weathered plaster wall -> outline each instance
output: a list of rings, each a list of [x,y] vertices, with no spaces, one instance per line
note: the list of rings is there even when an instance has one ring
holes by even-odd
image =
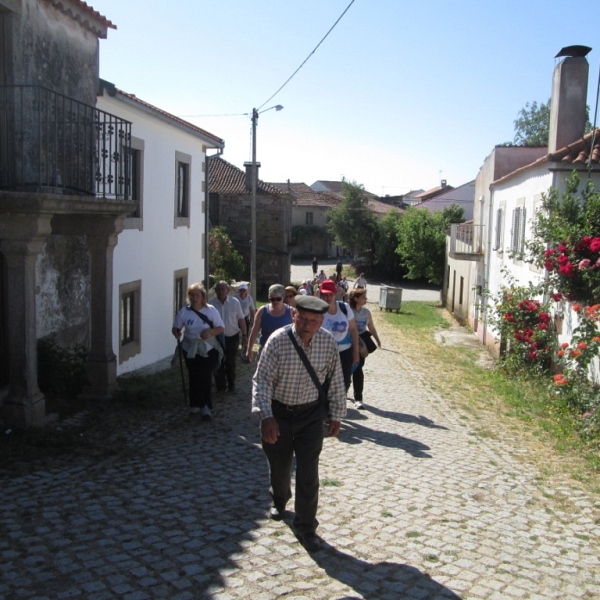
[[[89,256],[85,236],[70,236],[55,235],[47,237],[42,254],[39,256],[36,266],[36,314],[38,339],[54,334],[62,346],[72,346],[77,342],[89,348],[89,327],[90,269]]]
[[[15,18],[13,32],[14,46],[13,63],[14,83],[22,85],[41,85],[93,106],[98,84],[99,63],[98,54],[98,39],[96,35],[82,27],[70,17],[61,12],[49,3],[36,0],[23,0],[20,20]]]

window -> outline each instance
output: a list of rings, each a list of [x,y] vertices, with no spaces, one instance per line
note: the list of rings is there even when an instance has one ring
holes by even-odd
[[[138,138],[131,137],[131,145],[128,151],[128,159],[125,164],[126,172],[126,188],[125,192],[127,197],[136,202],[135,209],[124,221],[124,228],[129,229],[142,229],[143,205],[144,155],[145,141]]]
[[[306,225],[313,225],[313,212],[307,212],[306,215]]]
[[[120,303],[119,314],[119,362],[120,364],[141,352],[141,280],[119,285],[119,299]]]
[[[524,244],[525,236],[526,212],[525,206],[521,205],[514,209],[512,215],[511,249],[515,253],[522,254],[525,248]]]
[[[174,313],[176,313],[187,303],[188,271],[187,269],[176,270],[174,274]]]
[[[504,223],[504,207],[499,207],[496,212],[496,225],[495,230],[494,245],[493,250],[500,252],[504,251],[503,250],[503,245]]]
[[[190,210],[190,192],[191,170],[191,156],[180,152],[176,152],[175,190],[175,227],[184,226],[189,226]]]

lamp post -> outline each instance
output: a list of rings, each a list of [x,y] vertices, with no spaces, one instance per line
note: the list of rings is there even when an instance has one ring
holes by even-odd
[[[257,266],[256,262],[257,246],[257,226],[256,203],[257,175],[256,146],[256,133],[258,117],[262,113],[272,109],[279,111],[284,107],[280,105],[276,105],[259,112],[257,109],[252,109],[252,162],[251,193],[251,237],[250,276],[251,292],[254,298],[257,299]]]

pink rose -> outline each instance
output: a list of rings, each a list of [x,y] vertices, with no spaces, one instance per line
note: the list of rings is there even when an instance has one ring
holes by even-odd
[[[590,265],[590,262],[592,262],[588,259],[584,259],[579,262],[578,267],[579,270],[583,270],[587,269]]]

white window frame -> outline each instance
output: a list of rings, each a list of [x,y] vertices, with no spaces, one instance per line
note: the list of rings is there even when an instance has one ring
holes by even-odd
[[[142,283],[141,279],[119,285],[119,365],[141,352],[141,315]],[[124,330],[126,325],[126,321],[130,323],[132,328],[132,335],[131,339],[124,339]],[[124,304],[126,298],[133,298],[131,314],[126,315]]]

